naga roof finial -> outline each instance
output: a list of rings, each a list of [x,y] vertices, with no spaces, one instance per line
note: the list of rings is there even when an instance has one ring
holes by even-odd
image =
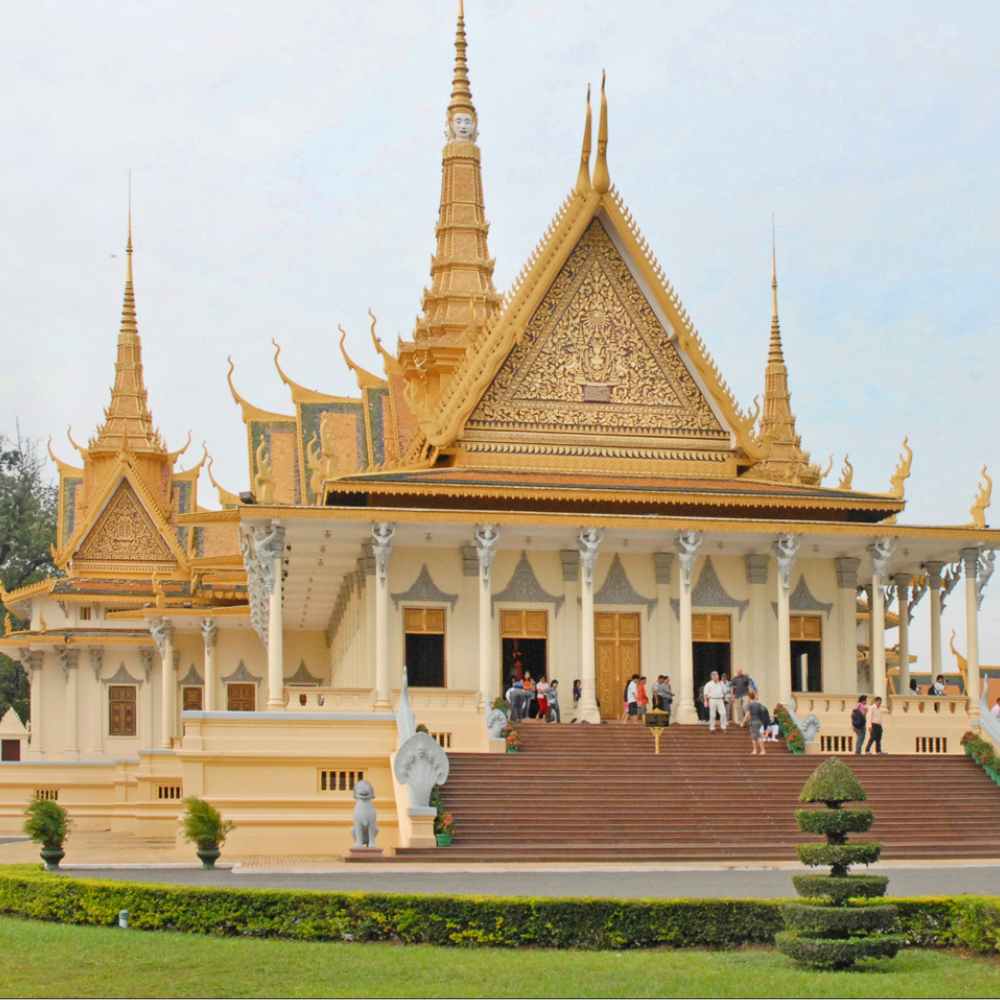
[[[606,72],[602,71],[600,112],[597,145],[597,157],[594,170],[593,181],[593,189],[600,194],[608,193],[610,187],[610,177],[607,162],[608,128],[608,114],[606,92]]]
[[[577,194],[586,195],[591,189],[590,163],[591,153],[592,121],[591,100],[591,88],[588,82],[586,96],[586,111],[581,154],[576,189]]]

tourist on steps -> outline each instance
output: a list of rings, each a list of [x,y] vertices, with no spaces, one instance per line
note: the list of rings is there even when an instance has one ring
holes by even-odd
[[[668,713],[667,725],[669,725],[669,716],[672,707],[673,695],[670,685],[669,678],[664,675],[659,675],[653,687],[653,700],[654,708]]]
[[[647,681],[645,676],[640,676],[637,683],[637,694],[636,698],[637,706],[637,718],[639,722],[642,722],[649,706],[649,698],[647,690]]]
[[[558,699],[558,680],[554,679],[550,682],[549,689],[547,696],[548,710],[546,718],[546,722],[561,722],[560,709]]]
[[[529,670],[524,672],[523,688],[525,695],[525,718],[535,718],[537,715],[536,690],[536,685]]]
[[[878,756],[883,754],[881,742],[883,733],[882,716],[882,697],[876,697],[872,706],[868,709],[867,718],[869,725],[869,738],[865,750],[866,754],[871,753],[871,749],[874,744]]]
[[[633,674],[625,688],[624,697],[624,706],[623,721],[630,722],[638,718],[638,709],[637,694],[639,675]]]
[[[572,687],[573,715],[573,722],[577,721],[579,713],[579,705],[582,695],[582,683],[580,679],[574,679]]]
[[[547,721],[549,706],[548,701],[548,697],[550,686],[544,675],[539,680],[536,687],[537,709],[537,718],[542,721]]]
[[[855,755],[861,755],[866,734],[868,708],[867,701],[867,695],[861,694],[851,713],[851,724],[854,734]]]
[[[751,692],[752,684],[751,678],[745,674],[742,668],[738,668],[731,682],[732,698],[732,713],[734,724],[741,726],[746,724],[745,714],[748,706],[748,697]]]
[[[749,690],[747,696],[747,710],[752,747],[752,755],[765,755],[764,743],[765,733],[765,720],[769,721],[766,708],[758,701],[756,691]]]
[[[717,718],[721,723],[721,728],[724,732],[727,727],[727,716],[725,702],[725,689],[720,680],[718,672],[712,670],[709,682],[705,685],[703,693],[705,706],[708,710],[709,728],[710,733],[715,730]]]
[[[998,697],[995,702],[991,709],[991,714],[995,717],[1000,718],[1000,697]]]

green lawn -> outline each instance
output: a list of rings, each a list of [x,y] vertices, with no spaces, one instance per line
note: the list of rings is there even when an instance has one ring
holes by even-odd
[[[730,952],[676,951],[608,952],[476,949],[235,939],[72,926],[0,918],[0,952],[5,958],[0,997],[291,997],[340,996],[433,997],[747,996],[876,997],[1000,997],[1000,962],[943,952],[909,951],[866,972],[814,973],[801,970],[781,955],[765,949]]]

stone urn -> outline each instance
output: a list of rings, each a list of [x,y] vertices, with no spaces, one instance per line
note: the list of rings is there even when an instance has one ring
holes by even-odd
[[[66,854],[60,845],[50,846],[46,845],[41,848],[40,855],[45,865],[46,871],[55,871],[59,870],[61,861]]]
[[[211,842],[199,842],[196,849],[196,855],[202,863],[202,868],[206,870],[214,870],[216,862],[221,855],[221,851],[217,843]]]

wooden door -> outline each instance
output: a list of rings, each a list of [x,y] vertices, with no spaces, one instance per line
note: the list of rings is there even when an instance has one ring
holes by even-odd
[[[624,691],[630,677],[641,672],[641,623],[639,613],[595,612],[595,662],[598,699],[603,720],[620,718],[623,709]]]
[[[255,711],[255,699],[256,685],[251,683],[229,683],[227,687],[227,711]]]
[[[201,711],[203,707],[203,689],[199,686],[184,686],[182,689],[182,711]]]

